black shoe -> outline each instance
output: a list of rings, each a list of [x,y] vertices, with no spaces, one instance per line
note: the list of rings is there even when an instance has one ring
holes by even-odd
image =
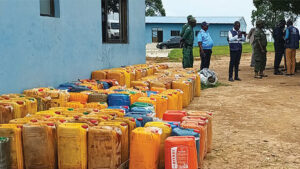
[[[234,79],[237,81],[243,81],[238,77]]]
[[[274,75],[282,75],[284,74],[280,71],[276,71],[275,70]]]
[[[233,78],[229,78],[230,83],[231,82],[234,82]]]

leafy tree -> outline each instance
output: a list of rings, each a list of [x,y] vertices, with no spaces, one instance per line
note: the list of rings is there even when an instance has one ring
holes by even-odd
[[[252,24],[255,25],[254,23],[258,20],[263,20],[265,23],[265,28],[271,32],[273,32],[273,30],[279,22],[279,21],[283,19],[288,20],[286,19],[291,19],[296,22],[297,16],[298,15],[291,10],[286,10],[285,11],[286,7],[279,9],[281,3],[281,1],[292,1],[290,0],[280,0],[280,1],[276,0],[253,0],[253,2],[255,6],[257,9],[252,11]],[[277,4],[277,2],[280,2],[280,3]]]
[[[162,3],[162,0],[146,0],[146,16],[166,16],[166,13]]]
[[[274,9],[287,12],[291,12],[296,15],[299,15],[300,13],[300,1],[298,0],[269,0],[271,3]]]

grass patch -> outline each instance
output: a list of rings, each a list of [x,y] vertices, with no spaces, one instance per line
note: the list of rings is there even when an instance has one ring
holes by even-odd
[[[216,88],[222,86],[232,86],[230,85],[225,83],[217,82],[217,84],[215,85],[207,85],[201,84],[201,89],[203,90],[211,88]]]
[[[213,51],[212,56],[221,56],[228,55],[229,57],[230,52],[228,44],[227,46],[219,46],[213,47]],[[179,61],[181,60],[183,56],[182,53],[182,49],[173,49],[169,54],[169,56],[168,56],[171,61]],[[248,43],[244,43],[243,46],[243,53],[252,53],[252,48],[250,44]],[[199,58],[200,56],[199,47],[194,47],[193,51],[194,57]],[[270,52],[274,52],[274,43],[270,42],[269,42],[267,47],[267,51]]]

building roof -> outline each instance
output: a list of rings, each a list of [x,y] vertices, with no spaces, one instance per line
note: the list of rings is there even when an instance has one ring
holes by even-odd
[[[246,23],[244,17],[234,16],[236,17],[195,17],[197,21],[197,23],[200,23],[205,21],[210,24],[232,24],[236,21],[239,21],[244,23],[245,25]],[[146,23],[169,23],[182,24],[187,22],[187,17],[166,17],[157,16],[153,17],[146,17]]]

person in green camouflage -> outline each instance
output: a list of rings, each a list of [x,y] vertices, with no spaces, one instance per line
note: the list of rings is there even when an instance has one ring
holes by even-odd
[[[253,44],[254,50],[255,68],[255,78],[259,78],[260,79],[264,77],[266,77],[268,76],[264,74],[264,72],[266,65],[267,57],[266,59],[267,49],[266,51],[267,44],[267,40],[265,32],[263,30],[264,26],[264,22],[260,20],[256,22],[256,31],[255,31]]]
[[[183,61],[182,59],[183,68],[192,68],[193,66],[194,60],[193,53],[194,35],[194,30],[193,30],[196,25],[196,21],[195,18],[192,18],[189,25],[185,31],[183,37],[182,36],[183,48]]]
[[[190,21],[193,17],[194,16],[190,15],[187,17],[187,21],[189,21],[182,27],[182,31],[181,31],[180,35],[182,38],[184,34],[186,29],[188,28]]]

